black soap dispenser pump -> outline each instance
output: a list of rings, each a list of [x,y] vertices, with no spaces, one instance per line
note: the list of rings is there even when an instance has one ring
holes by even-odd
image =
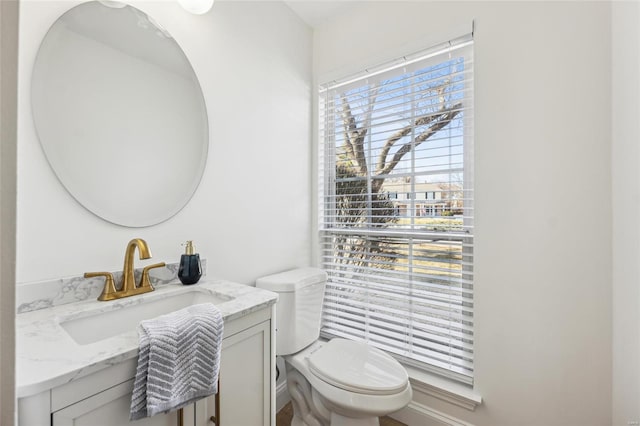
[[[186,241],[186,247],[185,254],[181,255],[181,258],[178,273],[178,277],[183,284],[188,285],[197,283],[202,275],[202,271],[200,257],[198,253],[194,253],[193,241]]]

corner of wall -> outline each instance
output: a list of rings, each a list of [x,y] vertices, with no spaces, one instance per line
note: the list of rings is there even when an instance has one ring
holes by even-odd
[[[637,142],[640,138],[640,83],[637,78],[640,73],[640,2],[611,2],[611,56],[611,147],[612,256],[612,424],[618,426],[637,424],[640,420],[640,301],[638,283],[640,279],[640,225],[637,220],[640,215],[640,149]]]
[[[17,71],[18,27],[18,0],[7,0],[0,2],[0,127],[1,138],[0,155],[0,252],[2,252],[0,268],[0,339],[3,343],[0,347],[0,424],[15,424],[15,355],[15,274],[16,212],[16,187],[17,111]]]

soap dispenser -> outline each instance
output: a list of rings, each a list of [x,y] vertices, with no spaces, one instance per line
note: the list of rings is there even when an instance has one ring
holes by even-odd
[[[181,255],[181,258],[178,273],[178,277],[183,284],[188,285],[197,283],[201,276],[202,272],[200,257],[198,253],[194,253],[193,241],[186,241],[186,247],[185,254]]]

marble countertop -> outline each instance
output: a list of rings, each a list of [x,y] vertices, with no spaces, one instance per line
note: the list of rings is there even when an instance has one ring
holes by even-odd
[[[75,302],[19,314],[16,317],[16,390],[18,398],[29,396],[48,390],[92,373],[135,357],[138,353],[137,323],[131,325],[130,330],[122,333],[93,343],[83,344],[77,343],[60,324],[66,321],[85,317],[98,313],[115,312],[119,309],[166,298],[192,291],[202,292],[222,300],[216,304],[223,316],[225,322],[265,308],[276,303],[278,297],[276,293],[253,287],[221,280],[214,280],[203,277],[203,281],[191,286],[184,286],[179,283],[163,285],[152,292],[108,302],[101,302],[96,300]],[[105,321],[104,327],[109,328],[109,321]]]

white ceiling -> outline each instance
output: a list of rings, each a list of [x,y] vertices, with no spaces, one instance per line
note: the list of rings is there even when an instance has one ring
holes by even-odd
[[[353,8],[356,4],[361,3],[357,1],[321,0],[315,0],[311,1],[303,0],[285,0],[286,4],[311,27],[316,28],[327,20],[342,13],[344,13],[349,9]]]

